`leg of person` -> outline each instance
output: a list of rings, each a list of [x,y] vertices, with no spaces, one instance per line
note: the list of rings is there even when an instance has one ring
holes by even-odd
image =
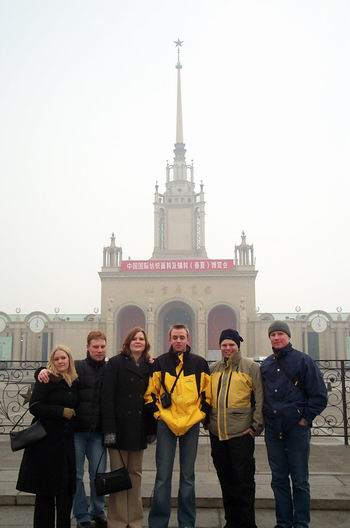
[[[142,466],[143,455],[144,451],[142,449],[138,451],[130,451],[128,454],[128,464],[127,466],[132,484],[132,488],[127,491],[128,524],[129,528],[142,528],[143,518],[143,512],[141,490]],[[124,458],[124,451],[122,451],[122,455]]]
[[[72,472],[71,468],[72,460],[67,452],[67,458],[61,460],[61,467],[60,486],[55,498],[56,512],[56,524],[57,528],[71,528],[71,513],[73,498],[73,494],[76,478],[75,471]]]
[[[288,434],[286,440],[288,458],[292,483],[293,495],[294,517],[293,528],[308,528],[310,521],[310,497],[309,474],[308,470],[310,446],[310,439],[311,433],[309,427],[296,425]]]
[[[55,497],[37,494],[35,498],[34,518],[33,527],[36,528],[55,528]]]
[[[168,526],[171,510],[171,483],[177,440],[177,438],[162,420],[158,421],[156,451],[156,477],[152,501],[148,519],[149,523],[149,528],[167,528]]]
[[[87,445],[90,433],[86,432],[78,432],[74,434],[74,439],[76,462],[76,490],[73,502],[73,514],[78,524],[79,523],[86,523],[90,522],[89,506],[85,491],[83,477],[84,479],[84,467]]]
[[[232,502],[234,499],[232,492],[234,485],[232,476],[233,474],[231,466],[231,461],[228,446],[228,441],[220,441],[218,437],[210,433],[211,450],[211,454],[214,466],[216,470],[222,492],[226,523],[225,528],[233,528],[234,524],[234,516],[235,512],[232,506]]]
[[[255,443],[254,439],[249,434],[234,438],[227,441],[230,455],[229,467],[232,471],[232,475],[231,479],[232,483],[231,511],[232,527],[241,528],[256,528],[255,519],[255,462],[254,455]]]
[[[71,528],[71,517],[70,515],[72,506],[73,498],[71,493],[67,490],[68,491],[64,491],[56,496],[56,502],[57,528]]]
[[[178,522],[179,528],[194,528],[196,519],[195,488],[195,472],[194,472],[197,453],[199,432],[199,424],[195,424],[185,435],[179,437],[179,447],[180,451],[179,455],[180,471],[180,478],[178,500]]]
[[[95,483],[94,481],[98,465],[99,465],[99,472],[106,472],[106,462],[107,458],[106,449],[103,444],[103,434],[99,432],[93,432],[89,434],[89,440],[87,444],[86,451],[89,467],[90,491],[90,507],[89,511],[91,519],[95,521],[96,528],[102,528],[107,527],[106,518],[104,510],[105,498],[104,496],[97,496],[95,488]],[[101,460],[100,464],[99,464],[100,458]]]
[[[289,463],[284,439],[280,439],[274,431],[267,427],[265,431],[265,439],[267,450],[268,459],[272,475],[271,486],[273,490],[275,498],[276,518],[278,528],[293,528],[293,507],[289,475]]]
[[[108,502],[108,513],[107,519],[109,528],[126,528],[128,525],[128,498],[127,494],[128,490],[110,494]],[[129,461],[129,451],[119,451],[118,449],[110,448],[109,449],[110,466],[112,471],[120,468],[125,463],[126,467],[128,467]],[[121,456],[121,454],[123,458],[123,462]]]

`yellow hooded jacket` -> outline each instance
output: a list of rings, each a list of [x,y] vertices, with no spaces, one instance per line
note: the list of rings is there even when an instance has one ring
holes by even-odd
[[[239,351],[228,359],[219,361],[211,366],[211,397],[210,402],[212,409],[210,419],[210,432],[219,437],[220,441],[239,436],[248,428],[252,428],[258,436],[263,430],[263,416],[262,412],[263,400],[263,388],[259,365],[251,359],[241,357],[241,352]]]
[[[177,436],[182,436],[194,425],[204,420],[210,411],[209,401],[210,393],[210,374],[207,361],[202,357],[191,353],[189,346],[183,354],[178,354],[171,348],[168,352],[155,359],[154,370],[144,397],[147,410],[157,419],[163,420],[172,432]],[[167,408],[163,408],[160,399],[165,390],[170,393],[176,378],[182,367],[183,367],[171,397],[172,405]]]

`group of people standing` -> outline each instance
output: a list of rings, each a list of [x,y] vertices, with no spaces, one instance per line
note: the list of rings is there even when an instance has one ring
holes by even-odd
[[[143,515],[141,489],[142,461],[144,449],[156,438],[156,478],[148,522],[149,528],[168,528],[171,509],[171,485],[174,461],[178,440],[180,473],[177,509],[178,528],[194,528],[196,520],[195,493],[195,468],[200,422],[209,430],[212,457],[221,487],[227,528],[255,528],[255,483],[254,438],[265,428],[265,438],[276,504],[276,528],[308,528],[310,520],[310,494],[308,472],[311,421],[327,406],[327,394],[321,373],[311,358],[292,347],[290,329],[284,321],[273,321],[268,331],[273,353],[259,365],[251,359],[242,356],[240,346],[243,339],[236,330],[226,329],[221,332],[219,342],[222,359],[209,367],[206,359],[191,352],[189,330],[182,324],[173,325],[169,331],[169,351],[154,359],[149,354],[150,344],[144,330],[138,327],[131,330],[125,339],[120,353],[106,362],[106,336],[100,331],[90,332],[87,339],[87,357],[83,360],[73,361],[70,351],[65,346],[57,346],[52,352],[47,368],[36,372],[37,378],[31,398],[31,411],[36,421],[39,417],[47,432],[47,437],[25,449],[16,489],[35,494],[34,528],[55,528],[65,528],[69,528],[71,507],[77,522],[77,528],[142,528]],[[106,447],[108,448],[111,470],[126,464],[132,483],[132,489],[109,495],[107,519],[104,512],[104,498],[96,495],[94,483],[97,466],[102,473],[106,467]],[[86,497],[83,480],[85,458],[89,464],[90,502]]]

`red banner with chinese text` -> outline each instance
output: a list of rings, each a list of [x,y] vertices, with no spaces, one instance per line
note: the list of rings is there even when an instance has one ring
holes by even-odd
[[[235,263],[233,259],[206,259],[196,260],[180,259],[178,260],[133,260],[121,261],[121,271],[128,272],[195,272],[218,271],[226,271],[234,269]]]

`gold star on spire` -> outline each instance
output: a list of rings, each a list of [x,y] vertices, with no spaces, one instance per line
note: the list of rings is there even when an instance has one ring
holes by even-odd
[[[184,41],[181,41],[178,37],[178,39],[179,40],[175,41],[174,42],[176,46],[177,47],[181,47]]]

